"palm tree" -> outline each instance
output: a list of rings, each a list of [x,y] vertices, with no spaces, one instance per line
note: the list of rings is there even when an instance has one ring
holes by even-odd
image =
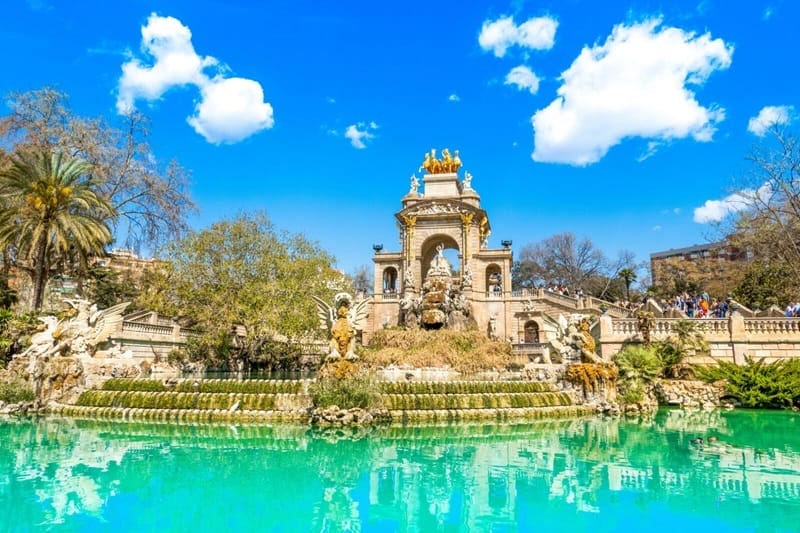
[[[626,300],[630,301],[630,286],[637,278],[636,272],[630,268],[624,268],[619,271],[618,276],[625,282],[626,292]]]
[[[61,153],[35,151],[14,153],[9,167],[0,171],[0,200],[3,206],[0,210],[0,244],[4,249],[13,246],[18,260],[25,262],[34,282],[33,308],[37,311],[41,309],[45,286],[50,274],[50,260],[54,254],[99,254],[112,239],[111,232],[105,221],[114,216],[114,210],[108,200],[95,193],[95,185],[89,174],[91,166],[81,160],[69,158]]]

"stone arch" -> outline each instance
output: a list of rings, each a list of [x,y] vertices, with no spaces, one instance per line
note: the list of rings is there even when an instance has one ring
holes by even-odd
[[[502,294],[502,270],[501,266],[495,263],[491,263],[486,267],[485,274],[486,285],[485,289],[488,294]]]
[[[457,240],[450,236],[445,234],[437,234],[429,237],[423,242],[420,250],[422,261],[421,265],[423,278],[427,273],[430,268],[431,263],[437,252],[437,248],[440,244],[444,244],[445,255],[450,263],[451,269],[457,272],[460,271],[460,250]],[[455,250],[456,255],[446,253],[450,250]]]
[[[396,268],[391,266],[384,269],[382,275],[382,288],[384,294],[396,294],[398,289],[398,272]]]
[[[527,320],[524,325],[523,334],[524,344],[535,344],[540,342],[540,333],[539,324],[534,320]]]

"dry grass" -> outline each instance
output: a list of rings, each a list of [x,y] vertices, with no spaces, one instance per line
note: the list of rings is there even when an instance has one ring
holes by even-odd
[[[483,333],[476,330],[461,332],[450,330],[432,330],[412,329],[410,330],[381,330],[376,332],[369,345],[361,350],[362,361],[371,367],[408,366],[415,368],[436,367],[450,367],[459,372],[468,373],[490,370],[501,370],[507,367],[512,359],[510,345],[504,342],[491,340]]]

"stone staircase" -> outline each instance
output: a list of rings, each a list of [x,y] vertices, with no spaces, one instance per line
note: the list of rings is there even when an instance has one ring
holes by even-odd
[[[53,405],[49,411],[55,414],[93,418],[181,422],[227,422],[252,423],[276,421],[307,423],[312,402],[308,394],[309,380],[186,380],[170,383],[149,379],[116,378],[106,381],[101,389],[84,391],[74,405]],[[505,420],[551,418],[594,414],[594,409],[573,403],[569,395],[554,390],[548,382],[510,381],[393,382],[385,381],[378,384],[382,407],[388,410],[394,422],[419,421],[447,421],[481,419]]]

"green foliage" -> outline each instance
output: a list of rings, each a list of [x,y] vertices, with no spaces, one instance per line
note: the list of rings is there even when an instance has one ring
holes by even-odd
[[[275,339],[290,344],[318,332],[317,310],[311,294],[328,300],[344,281],[342,276],[332,268],[333,258],[303,236],[277,230],[264,212],[241,215],[235,219],[218,222],[205,230],[193,233],[168,248],[166,253],[171,265],[153,276],[138,303],[172,316],[179,312],[202,333],[197,345],[186,349],[190,356],[216,362],[234,357],[256,362],[268,360],[277,366],[286,366],[285,352],[275,359],[270,359]],[[231,338],[233,325],[242,326],[243,336],[237,337],[235,347],[223,339]]]
[[[341,360],[326,365],[321,369],[316,381],[309,386],[309,394],[315,407],[321,407],[336,406],[342,409],[357,408],[367,409],[377,407],[380,403],[380,398],[374,378],[371,374],[347,361]]]
[[[667,377],[678,377],[684,359],[694,354],[705,353],[709,350],[709,344],[700,330],[698,323],[687,319],[681,319],[672,324],[670,335],[667,339],[653,343],[653,347],[662,367],[662,374]]]
[[[766,363],[762,360],[754,360],[746,357],[746,362],[743,366],[730,362],[720,361],[714,366],[698,366],[696,370],[698,377],[706,381],[711,382],[722,379],[726,381],[726,392],[740,403],[743,407],[754,408],[783,408],[800,407],[800,360],[796,359]]]
[[[782,262],[777,262],[766,264],[762,262],[753,262],[748,265],[742,280],[733,291],[733,296],[738,302],[751,309],[766,309],[771,305],[777,305],[784,308],[796,295],[797,287],[794,283],[792,269],[786,264]]]
[[[661,362],[653,349],[637,345],[628,345],[614,356],[613,360],[619,370],[620,381],[625,384],[630,383],[648,384],[652,382],[661,374],[662,370]]]
[[[41,324],[36,319],[35,315],[29,314],[16,314],[7,309],[0,309],[0,367],[4,367],[10,359],[13,354],[18,353],[28,344],[30,335],[34,333]]]
[[[287,371],[300,369],[300,358],[302,354],[302,350],[300,345],[296,343],[278,341],[270,339],[265,339],[249,358],[251,369],[267,370],[269,371],[282,370]]]
[[[30,402],[35,399],[34,391],[32,389],[27,383],[16,379],[0,378],[0,402],[9,403]]]
[[[96,303],[99,309],[105,309],[119,303],[135,299],[139,292],[133,281],[128,278],[122,279],[119,273],[107,267],[96,265],[89,267],[87,272],[86,297],[91,301]]]
[[[10,159],[10,166],[0,172],[0,198],[5,204],[0,213],[0,248],[14,250],[14,256],[32,265],[34,288],[32,307],[37,310],[41,308],[45,285],[51,273],[50,266],[58,262],[102,253],[105,245],[111,243],[112,235],[106,221],[115,216],[114,208],[106,198],[98,194],[97,184],[91,176],[92,167],[84,161],[46,150],[28,152],[17,152]]]
[[[663,372],[662,364],[655,352],[655,348],[636,345],[629,345],[614,356],[614,362],[619,370],[619,377],[620,401],[625,404],[641,402],[645,397],[645,389]]]

